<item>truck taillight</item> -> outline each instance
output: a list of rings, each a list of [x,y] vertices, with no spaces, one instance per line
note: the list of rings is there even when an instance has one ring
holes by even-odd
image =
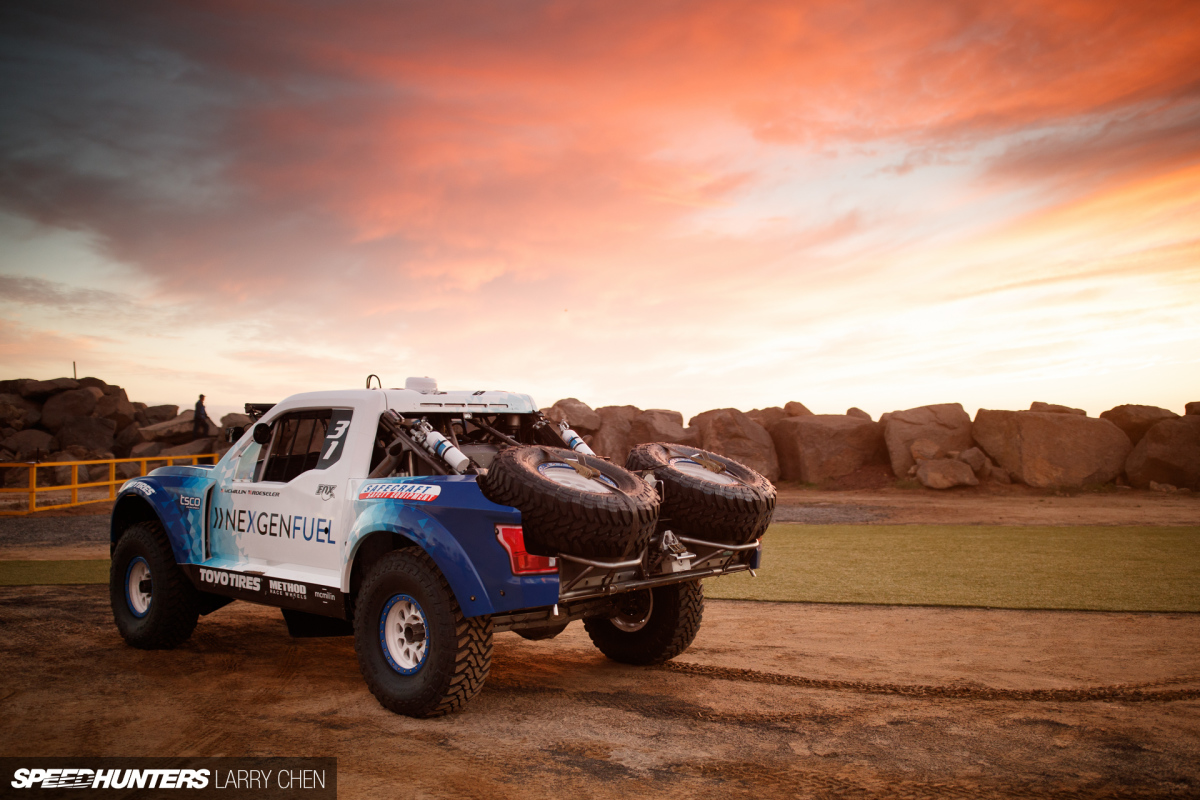
[[[525,549],[522,527],[518,526],[497,525],[496,528],[498,540],[509,555],[512,574],[518,575],[557,573],[557,559],[530,554]]]

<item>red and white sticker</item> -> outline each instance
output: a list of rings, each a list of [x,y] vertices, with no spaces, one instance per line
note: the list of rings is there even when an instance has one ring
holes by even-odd
[[[401,484],[387,483],[389,484],[367,484],[359,491],[358,500],[387,499],[412,500],[426,502],[434,501],[440,494],[442,487],[435,485]]]

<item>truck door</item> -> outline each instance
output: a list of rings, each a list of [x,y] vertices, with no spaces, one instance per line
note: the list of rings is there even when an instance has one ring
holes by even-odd
[[[351,408],[321,408],[290,411],[273,419],[271,442],[256,451],[253,445],[244,452],[231,479],[222,488],[220,506],[213,513],[214,542],[222,534],[229,535],[240,544],[239,550],[248,561],[268,565],[291,565],[337,571],[340,566],[340,548],[344,539],[344,514],[350,459],[343,459],[355,415]]]

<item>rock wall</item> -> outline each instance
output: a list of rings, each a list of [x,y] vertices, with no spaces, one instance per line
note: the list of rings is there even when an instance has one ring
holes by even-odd
[[[0,462],[97,460],[111,458],[214,452],[218,428],[210,422],[205,436],[194,437],[191,409],[179,415],[177,405],[150,406],[130,401],[124,389],[94,377],[78,379],[63,378],[47,381],[20,379],[0,381]],[[13,469],[4,476],[5,486],[27,486],[27,471]],[[60,483],[69,482],[71,467],[55,468],[53,478]],[[129,477],[134,473],[135,465],[118,465],[118,476]],[[89,481],[87,466],[80,466],[80,481]]]
[[[577,398],[566,398],[543,410],[554,421],[566,420],[599,454],[623,465],[631,447],[644,442],[667,442],[704,448],[744,463],[770,479],[822,484],[888,463],[897,479],[914,479],[933,489],[1014,481],[1044,488],[1073,488],[1126,480],[1136,488],[1200,491],[1200,402],[1186,404],[1184,416],[1153,406],[1123,404],[1092,418],[1078,408],[1038,401],[1027,411],[980,410],[973,422],[959,403],[938,404],[884,413],[877,422],[857,407],[840,414],[814,414],[800,402],[742,412],[732,408],[708,410],[691,418],[686,426],[680,412],[624,405],[593,409]],[[224,431],[250,422],[244,414],[229,414],[200,437],[193,437],[192,412],[173,405],[150,406],[130,401],[123,388],[90,378],[42,380],[22,379],[0,381],[0,461],[61,461],[225,451]],[[24,473],[5,478],[23,486]],[[57,468],[69,478],[70,467]]]
[[[615,405],[594,410],[573,397],[544,410],[554,419],[567,419],[600,454],[622,464],[633,445],[654,440],[702,447],[740,461],[774,479],[823,485],[881,462],[890,464],[895,478],[915,480],[930,488],[1018,483],[1047,488],[1075,488],[1126,480],[1140,488],[1197,489],[1200,470],[1200,403],[1189,403],[1184,417],[1154,406],[1122,405],[1091,419],[1082,409],[1037,400],[1027,411],[980,410],[973,421],[959,403],[946,403],[888,412],[877,422],[859,408],[850,408],[845,415],[814,414],[799,402],[742,412],[735,409],[716,409],[694,416],[685,428],[678,412]]]

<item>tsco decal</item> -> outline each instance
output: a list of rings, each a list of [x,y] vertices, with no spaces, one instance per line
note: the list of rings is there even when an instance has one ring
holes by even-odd
[[[386,499],[413,500],[417,501],[430,502],[436,499],[441,493],[441,487],[437,485],[397,484],[368,484],[362,488],[358,496],[359,500]]]

